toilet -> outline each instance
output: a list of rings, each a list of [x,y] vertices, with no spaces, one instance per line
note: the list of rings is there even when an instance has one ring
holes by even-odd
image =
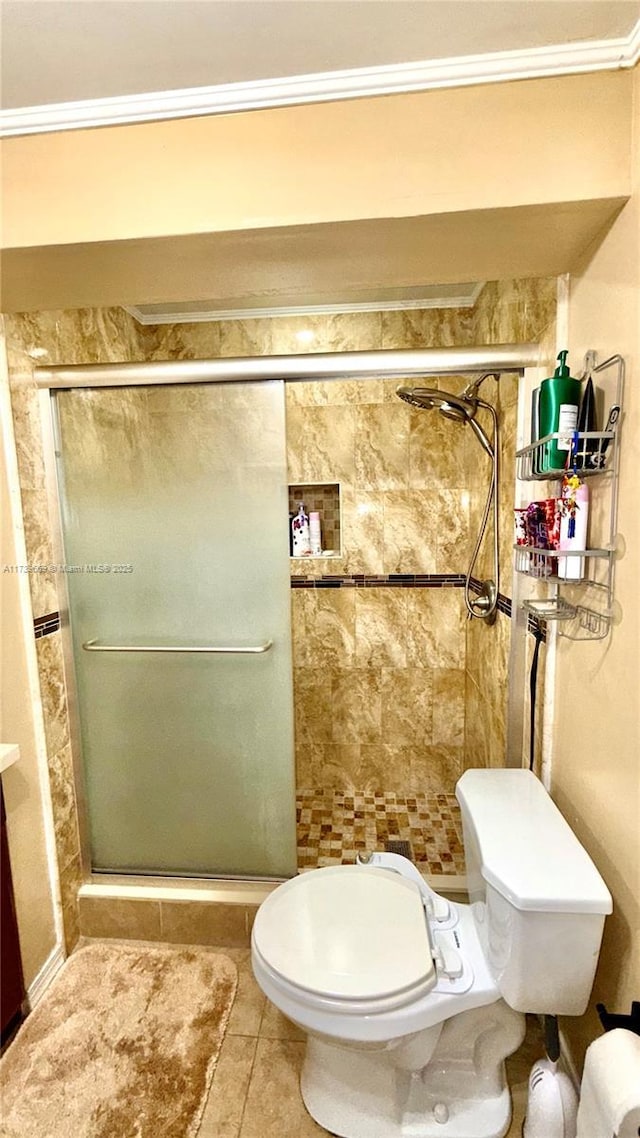
[[[511,1104],[503,1062],[524,1040],[525,1012],[580,1016],[587,1007],[599,952],[605,916],[612,908],[611,896],[598,872],[538,779],[527,770],[468,770],[455,787],[462,814],[469,904],[448,901],[432,891],[409,859],[391,853],[372,853],[357,864],[310,870],[276,888],[259,908],[252,933],[252,963],[257,982],[274,1005],[308,1034],[300,1091],[309,1114],[326,1130],[343,1138],[503,1138],[510,1126]]]

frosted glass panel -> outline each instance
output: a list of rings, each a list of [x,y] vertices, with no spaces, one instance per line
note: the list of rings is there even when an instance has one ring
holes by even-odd
[[[56,394],[59,465],[66,562],[79,570],[67,574],[93,859],[95,869],[196,875],[287,876],[296,871],[290,608],[283,386],[282,382],[62,391]],[[114,646],[258,646],[272,640],[269,652],[247,655],[85,651],[83,643]]]

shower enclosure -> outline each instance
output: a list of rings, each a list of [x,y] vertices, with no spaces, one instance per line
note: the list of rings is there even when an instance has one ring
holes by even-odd
[[[92,872],[167,877],[273,879],[296,873],[292,661],[284,382],[354,378],[424,379],[430,376],[517,372],[536,363],[538,346],[528,344],[459,349],[411,350],[37,368],[53,523],[61,532],[60,562],[66,562],[60,605],[75,768],[83,868],[85,884]]]
[[[92,866],[93,870],[173,875],[287,877],[296,871],[293,723],[283,382],[264,383],[135,387],[59,391],[55,396],[58,476]]]

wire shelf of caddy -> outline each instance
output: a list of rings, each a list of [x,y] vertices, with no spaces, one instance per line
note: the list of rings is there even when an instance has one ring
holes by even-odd
[[[611,619],[608,613],[597,611],[582,605],[574,605],[558,594],[557,596],[541,599],[528,599],[522,602],[522,607],[526,613],[542,621],[560,622],[559,635],[572,640],[600,640],[607,637],[611,624]]]
[[[515,567],[517,572],[534,578],[573,584],[586,583],[599,588],[607,588],[607,583],[598,581],[591,560],[609,560],[612,556],[612,551],[607,549],[563,550],[552,550],[525,545],[517,544],[513,546],[515,553]],[[584,564],[579,566],[575,565],[575,559],[585,558]]]
[[[582,432],[572,436],[576,443],[573,451],[576,467],[581,477],[600,475],[613,469],[615,448],[610,445],[617,437],[614,429],[601,432]],[[565,467],[551,467],[549,463],[550,445],[566,439],[566,435],[554,433],[540,439],[516,452],[516,468],[517,478],[522,481],[547,481],[561,479],[565,473]]]

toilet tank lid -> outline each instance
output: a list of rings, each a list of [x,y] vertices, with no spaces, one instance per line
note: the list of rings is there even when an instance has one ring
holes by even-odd
[[[456,792],[466,825],[471,827],[479,846],[480,866],[483,879],[517,908],[523,910],[606,914],[612,911],[612,898],[597,869],[543,786],[531,771],[518,769],[467,770],[458,782]]]

